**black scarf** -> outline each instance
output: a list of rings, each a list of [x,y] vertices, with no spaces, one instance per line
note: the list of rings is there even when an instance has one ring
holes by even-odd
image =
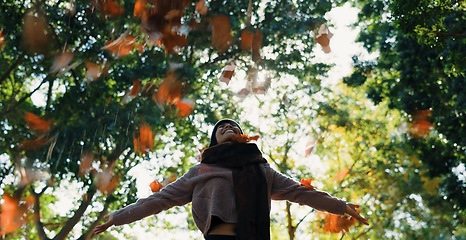
[[[264,172],[259,165],[266,162],[256,144],[230,142],[220,144],[207,148],[202,154],[202,163],[211,164],[215,164],[232,170],[233,180],[236,202],[236,209],[238,220],[236,232],[236,240],[270,240],[270,212],[267,188],[267,184]]]

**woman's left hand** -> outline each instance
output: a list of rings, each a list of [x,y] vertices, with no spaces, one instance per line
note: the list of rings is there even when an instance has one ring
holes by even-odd
[[[360,215],[356,209],[357,208],[359,208],[359,205],[351,204],[352,203],[347,203],[346,206],[346,213],[355,218],[360,222],[366,225],[369,225],[368,220],[364,218]]]

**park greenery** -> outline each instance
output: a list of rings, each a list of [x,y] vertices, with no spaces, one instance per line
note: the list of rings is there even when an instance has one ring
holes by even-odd
[[[99,236],[92,235],[93,228],[103,222],[106,214],[136,201],[138,196],[137,178],[150,179],[144,191],[156,191],[180,176],[198,162],[199,151],[208,145],[210,129],[221,117],[238,120],[248,135],[260,135],[257,143],[273,168],[294,179],[361,206],[361,215],[369,219],[370,225],[366,226],[347,218],[339,218],[286,201],[273,204],[271,230],[273,239],[462,239],[466,237],[466,95],[463,90],[466,83],[466,2],[455,0],[436,1],[374,0],[265,1],[249,0],[226,1],[184,0],[37,0],[25,1],[5,0],[0,5],[0,183],[1,188],[0,239],[129,239],[141,233],[118,226]],[[332,22],[325,19],[326,12],[348,3],[360,10],[355,27],[361,31],[358,40],[369,53],[376,53],[377,57],[369,60],[354,55],[353,73],[332,83],[327,83],[331,65],[316,61],[316,52],[328,51]],[[194,226],[189,205],[174,208],[162,214],[131,224],[144,226],[146,234],[156,237],[164,230],[184,233],[187,239],[201,236]],[[139,177],[136,170],[142,166],[150,173]],[[177,215],[183,217],[181,222],[172,220]]]

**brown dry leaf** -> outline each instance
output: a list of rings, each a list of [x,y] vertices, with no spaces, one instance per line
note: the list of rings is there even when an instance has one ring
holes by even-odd
[[[240,46],[242,50],[247,51],[252,49],[253,42],[254,36],[254,32],[252,32],[246,29],[243,29],[241,33],[241,41]]]
[[[333,35],[329,30],[326,24],[321,24],[316,32],[315,37],[315,38],[320,45],[321,45],[324,52],[326,53],[330,53],[331,51],[331,49],[329,45],[331,39]]]
[[[67,51],[65,51],[60,54],[54,57],[54,59],[53,63],[49,72],[52,73],[56,73],[60,71],[60,72],[67,68],[69,66],[73,59],[75,54],[72,53]]]
[[[181,18],[181,17],[183,13],[184,12],[179,9],[173,9],[166,13],[167,14],[163,17],[167,20],[169,20]]]
[[[229,19],[227,16],[223,15],[213,16],[209,21],[212,28],[212,37],[211,46],[216,49],[220,52],[226,52],[233,42],[233,38],[231,34]]]
[[[86,81],[93,81],[97,79],[101,76],[102,70],[102,68],[98,65],[97,64],[86,61],[85,63],[86,69],[86,73],[85,77]]]
[[[22,37],[22,45],[24,49],[30,53],[36,53],[40,54],[44,53],[48,50],[49,44],[49,32],[48,21],[44,13],[37,7],[34,7],[27,10],[24,17],[24,21]]]
[[[224,82],[228,85],[231,80],[232,77],[235,71],[236,66],[235,66],[234,62],[229,62],[224,68],[222,72],[219,80],[221,81],[219,82]]]
[[[92,163],[94,158],[94,155],[90,152],[83,152],[80,163],[79,172],[78,176],[81,177],[82,177],[90,171],[91,171],[92,167]]]
[[[27,123],[27,126],[32,130],[39,133],[44,133],[50,131],[52,127],[52,120],[45,120],[38,116],[32,113],[28,112],[27,111],[24,117],[24,118]]]
[[[310,141],[306,144],[305,157],[309,156],[315,147],[317,143],[317,141],[313,141],[313,142]]]
[[[136,2],[134,8],[133,15],[134,17],[138,17],[142,18],[147,12],[146,10],[146,6],[147,2],[144,0],[136,0]]]
[[[47,137],[47,134],[43,134],[38,137],[25,140],[20,143],[20,148],[26,150],[34,150],[39,148],[51,142],[52,138]]]
[[[256,62],[261,60],[260,49],[262,48],[262,44],[263,40],[261,31],[258,29],[256,29],[253,39],[252,46],[252,60]]]
[[[140,79],[136,79],[133,83],[133,86],[130,92],[129,93],[130,96],[136,96],[139,92],[141,85],[141,81]]]
[[[208,9],[206,5],[205,0],[199,0],[199,1],[195,3],[195,12],[196,10],[199,14],[203,15],[206,15],[208,10]]]
[[[101,172],[97,173],[97,181],[96,185],[98,190],[104,194],[108,194],[112,192],[117,186],[119,181],[117,177],[113,175],[113,167],[108,167]]]

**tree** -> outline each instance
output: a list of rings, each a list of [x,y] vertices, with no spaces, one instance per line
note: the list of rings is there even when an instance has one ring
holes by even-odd
[[[233,4],[224,4],[218,1],[207,2],[139,0],[135,1],[95,0],[89,1],[79,0],[72,2],[58,1],[6,2],[1,4],[0,65],[0,79],[1,163],[4,167],[0,175],[3,198],[12,208],[2,205],[2,219],[6,219],[7,213],[19,223],[2,227],[1,232],[9,239],[29,238],[38,239],[65,239],[71,236],[78,239],[89,239],[93,228],[108,211],[135,201],[136,189],[128,173],[131,168],[159,154],[158,150],[183,151],[183,155],[168,168],[159,171],[161,175],[176,173],[180,176],[191,165],[195,163],[196,145],[206,144],[206,133],[202,131],[204,124],[212,124],[221,116],[235,117],[239,114],[230,92],[218,88],[217,78],[223,66],[231,62],[250,73],[245,93],[255,94],[265,90],[266,85],[260,85],[255,77],[259,71],[267,70],[277,73],[286,71],[297,76],[315,76],[322,73],[323,65],[309,65],[315,40],[310,32],[325,21],[322,17],[333,5],[328,1],[290,3],[284,2],[237,1]],[[69,184],[80,186],[71,194],[75,196],[74,208],[62,216],[49,206],[58,200],[54,192]],[[31,220],[24,225],[18,207],[30,213]],[[45,105],[33,100],[32,96],[43,97]]]

